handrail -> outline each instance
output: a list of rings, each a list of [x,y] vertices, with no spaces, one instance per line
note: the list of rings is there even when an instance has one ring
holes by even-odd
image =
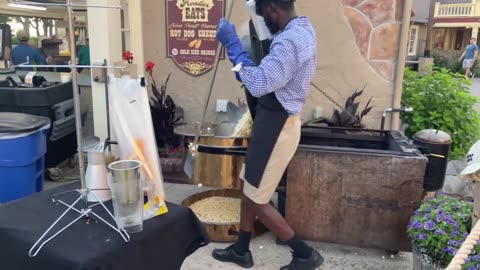
[[[476,4],[469,3],[461,4],[443,4],[437,3],[437,6],[435,10],[435,15],[434,15],[436,18],[441,17],[458,17],[475,16],[477,12],[478,12],[476,8]]]

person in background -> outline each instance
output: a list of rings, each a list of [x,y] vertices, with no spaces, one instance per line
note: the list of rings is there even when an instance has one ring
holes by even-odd
[[[21,43],[13,49],[12,54],[12,62],[14,66],[21,64],[26,63],[27,57],[29,58],[28,65],[35,65],[33,64],[42,65],[47,65],[48,63],[47,59],[41,54],[39,50],[32,47],[28,43],[30,37],[28,31],[22,30],[16,32],[17,40]],[[17,70],[25,70],[32,71],[35,69],[31,67],[16,67]]]
[[[464,58],[463,65],[463,67],[466,71],[465,76],[471,78],[475,75],[471,72],[471,68],[472,68],[476,59],[477,59],[479,47],[476,43],[476,38],[471,38],[470,40],[470,44],[468,45],[463,53],[459,59],[461,61],[462,58]]]
[[[90,65],[90,55],[89,44],[89,40],[87,37],[85,46],[82,47],[79,51],[77,56],[78,60],[78,65]],[[83,69],[84,68],[78,68],[78,72],[80,73]]]

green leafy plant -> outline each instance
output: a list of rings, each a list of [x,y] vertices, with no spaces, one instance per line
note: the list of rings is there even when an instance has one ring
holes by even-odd
[[[445,268],[450,262],[468,235],[471,229],[471,217],[473,210],[473,205],[471,201],[460,200],[446,195],[440,195],[426,200],[425,200],[419,208],[410,219],[407,229],[408,235],[414,245],[428,262],[438,267]],[[467,259],[462,269],[479,269],[480,261],[480,247],[478,244]]]
[[[405,70],[403,85],[402,101],[415,109],[412,113],[402,114],[401,118],[404,123],[408,125],[406,132],[407,136],[412,137],[417,131],[425,129],[437,128],[450,134],[453,140],[450,155],[450,159],[459,159],[464,157],[470,148],[480,137],[480,115],[474,107],[478,101],[476,97],[470,94],[468,86],[472,83],[462,75],[454,73],[444,68],[434,68],[432,74],[427,76],[421,76],[416,72],[409,69]]]
[[[462,50],[437,50],[432,52],[432,56],[434,59],[434,64],[439,67],[446,68],[451,71],[456,73],[465,74],[465,70],[463,68],[463,59],[459,61],[459,59],[463,52]],[[472,70],[473,73],[479,74],[480,70],[480,61],[476,60],[474,63]]]

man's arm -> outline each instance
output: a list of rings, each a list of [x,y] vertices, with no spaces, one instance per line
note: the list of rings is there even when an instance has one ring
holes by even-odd
[[[460,57],[459,60],[460,62],[462,60],[466,53],[466,50],[464,50],[464,51]]]
[[[47,65],[48,63],[45,57],[43,57],[43,55],[38,51],[40,50],[35,50],[35,52],[34,59],[37,65]]]
[[[260,97],[275,91],[281,88],[283,88],[292,77],[296,59],[295,54],[295,45],[290,41],[287,40],[282,42],[274,42],[271,49],[270,53],[261,61],[260,65],[256,67],[252,66],[248,66],[244,67],[240,70],[239,75],[241,80],[249,91],[254,97]]]
[[[474,59],[473,57],[474,61],[477,59],[479,49],[477,45],[476,48],[474,55]]]

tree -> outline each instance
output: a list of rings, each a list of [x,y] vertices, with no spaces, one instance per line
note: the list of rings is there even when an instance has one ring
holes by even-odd
[[[42,18],[41,20],[43,25],[43,27],[44,35],[47,36],[47,35],[51,37],[52,35],[53,37],[53,31],[54,25],[53,20],[49,19]]]
[[[15,17],[15,21],[22,24],[23,26],[23,30],[28,31],[29,31],[30,23],[30,18],[28,17]]]
[[[31,21],[30,19],[30,26],[31,26],[35,29],[36,33],[37,38],[38,37],[42,36],[40,34],[40,23],[39,25],[40,19],[36,17],[34,17],[34,19],[33,17]]]
[[[5,24],[12,21],[12,17],[9,16],[4,14],[0,14],[0,24]]]

